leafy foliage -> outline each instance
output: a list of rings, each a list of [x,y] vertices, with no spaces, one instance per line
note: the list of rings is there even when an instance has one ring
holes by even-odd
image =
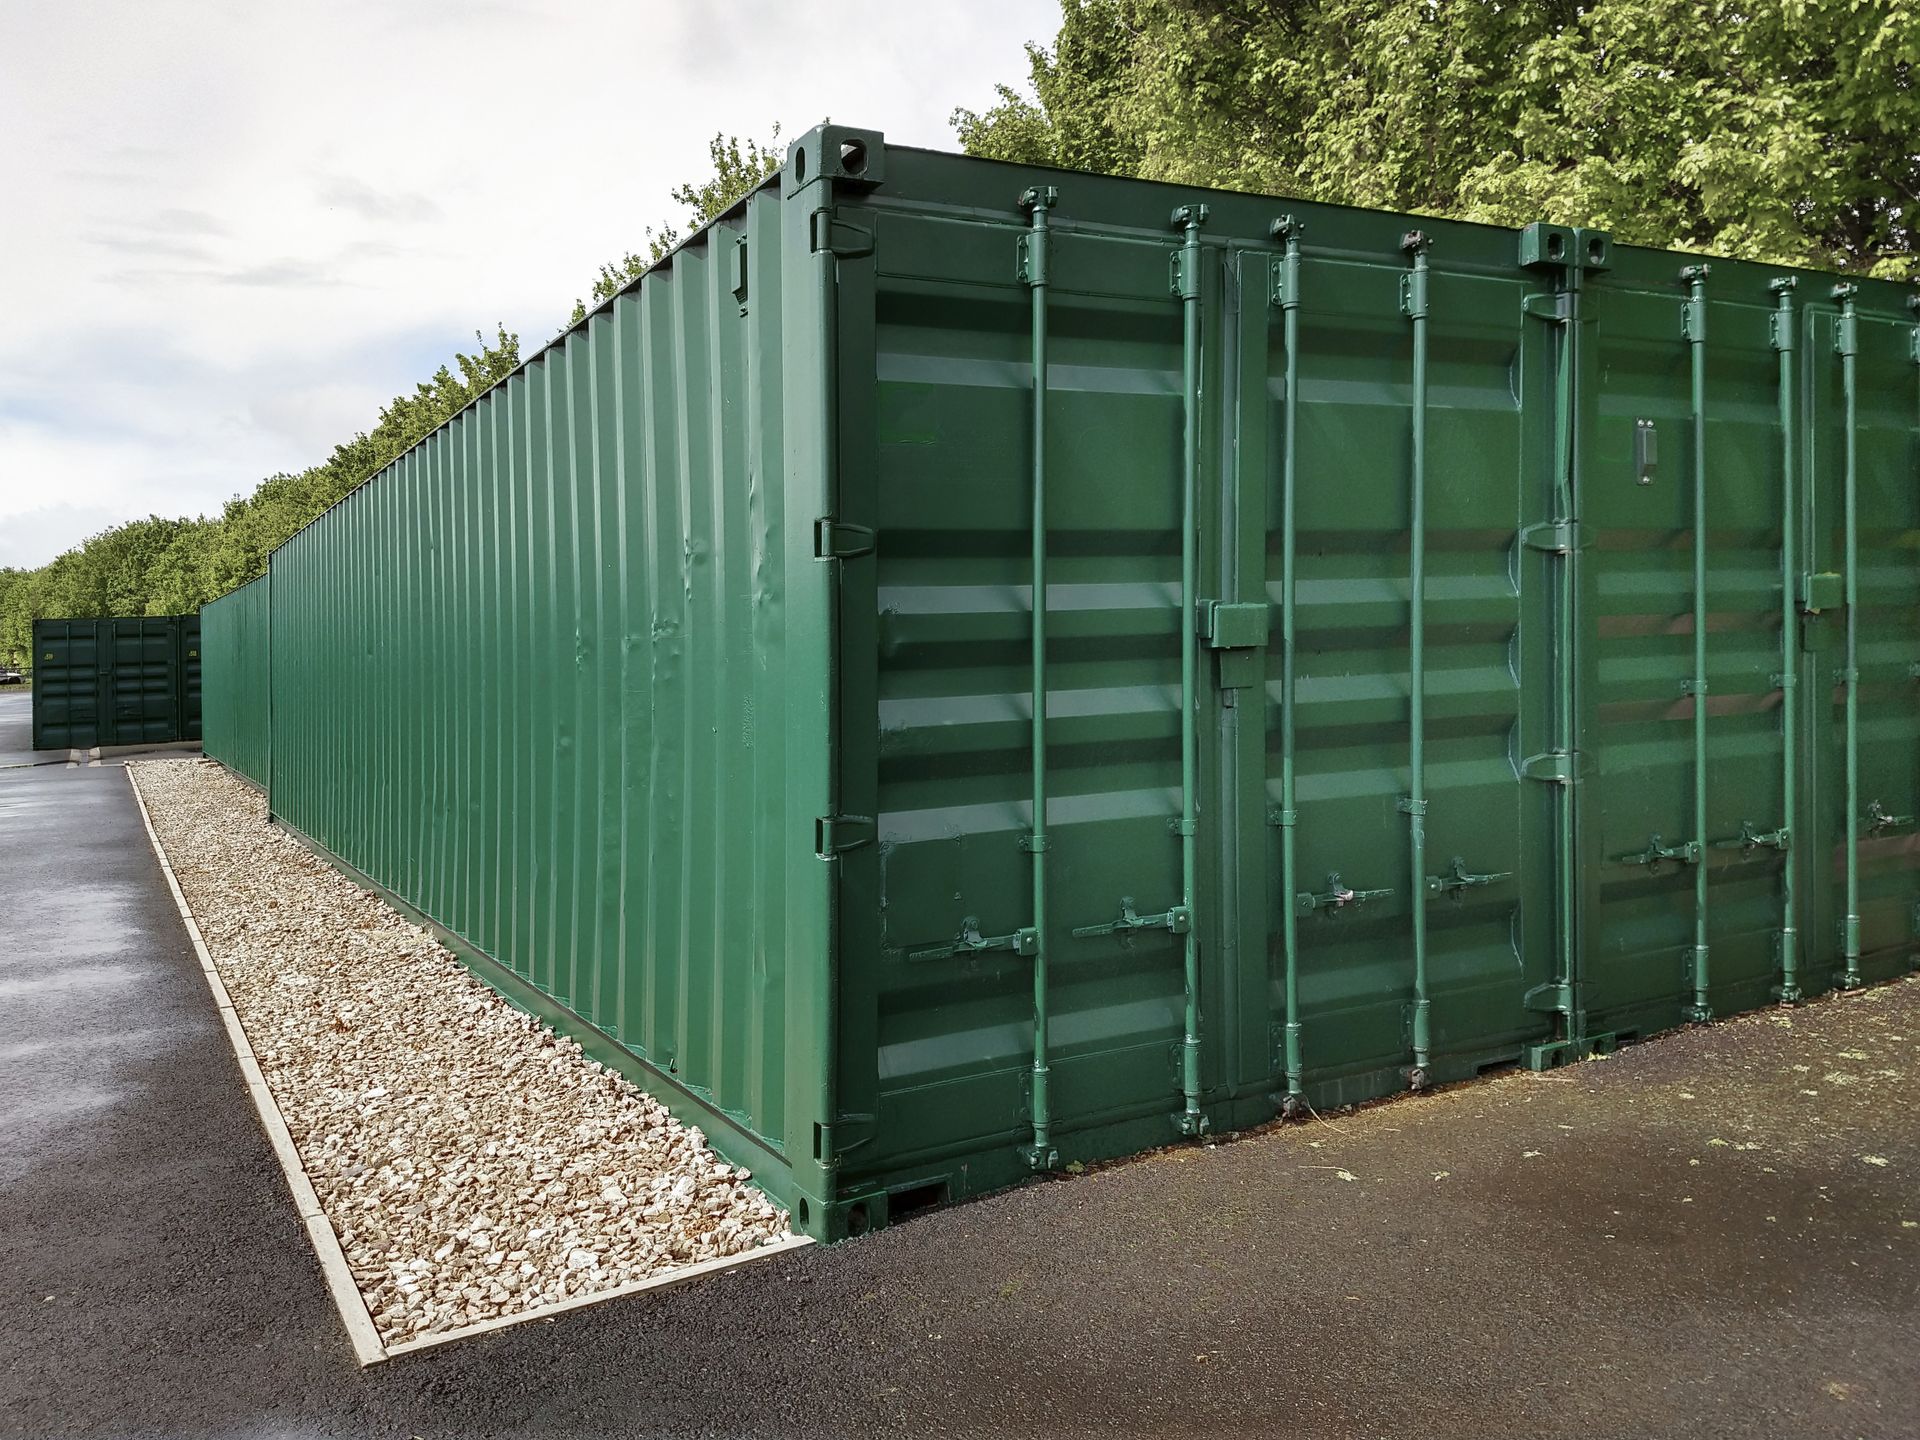
[[[35,570],[0,569],[0,662],[30,663],[33,618],[187,613],[263,573],[270,553],[303,526],[382,469],[519,365],[519,339],[498,325],[492,342],[476,331],[477,353],[455,355],[453,362],[384,407],[375,427],[337,446],[328,460],[300,472],[268,477],[249,494],[228,500],[220,516],[209,519],[167,519],[156,515],[108,529]],[[766,144],[717,134],[709,144],[712,176],[676,187],[670,198],[690,212],[689,224],[700,226],[724,211],[779,167],[779,131],[776,125]],[[647,257],[631,253],[603,268],[591,287],[595,303],[614,294],[680,242],[680,232],[670,224],[646,231]],[[576,303],[573,324],[585,316],[585,305]]]
[[[34,618],[187,613],[264,572],[270,551],[514,369],[519,361],[518,338],[498,326],[492,343],[476,331],[477,353],[456,355],[453,362],[383,408],[376,426],[338,446],[327,461],[300,472],[269,477],[249,495],[228,500],[219,518],[169,519],[156,515],[108,529],[36,570],[0,569],[0,661],[25,662],[31,654],[31,623]]]
[[[1028,47],[1032,98],[1004,86],[986,112],[956,111],[953,120],[966,150],[978,155],[1514,225],[1541,219],[1598,226],[1629,242],[1898,278],[1920,277],[1920,73],[1920,0],[1290,0],[1062,0],[1062,26],[1052,48]]]
[[[671,192],[671,200],[689,210],[688,225],[695,230],[723,213],[780,167],[782,155],[778,140],[782,129],[776,122],[765,145],[750,139],[743,143],[738,137],[716,133],[707,147],[714,174],[702,184],[682,183]],[[576,300],[568,325],[575,325],[585,318],[589,306],[613,297],[671,251],[683,239],[681,231],[668,222],[656,230],[649,226],[644,233],[648,253],[627,252],[617,261],[604,263],[592,284],[590,301]]]

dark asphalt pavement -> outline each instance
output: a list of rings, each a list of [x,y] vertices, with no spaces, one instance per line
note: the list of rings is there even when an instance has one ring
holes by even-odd
[[[359,1371],[245,1090],[119,767],[0,769],[0,1113],[0,1436],[419,1437],[702,1435],[1124,1434],[1474,1437],[1912,1437],[1920,1427],[1920,1125],[1909,1097],[1920,1065],[1920,981],[1678,1035],[1548,1077],[1514,1075],[1201,1149],[1183,1149],[930,1215],[848,1246],[802,1251],[681,1290],[616,1302]],[[0,697],[1,752],[15,697]]]

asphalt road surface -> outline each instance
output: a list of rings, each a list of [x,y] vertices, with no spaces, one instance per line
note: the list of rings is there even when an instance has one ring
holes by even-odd
[[[1920,1066],[1920,981],[1664,1038],[1552,1076],[1513,1075],[1202,1148],[1184,1148],[932,1214],[847,1246],[808,1249],[680,1290],[612,1302],[362,1371],[356,1366],[117,766],[26,765],[25,695],[0,698],[0,1435],[258,1437],[1113,1434],[1474,1437],[1910,1437],[1920,1430],[1920,1124],[1910,1098]]]

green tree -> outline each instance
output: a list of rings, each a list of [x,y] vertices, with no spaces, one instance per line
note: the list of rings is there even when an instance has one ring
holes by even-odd
[[[707,147],[713,174],[703,182],[679,184],[669,195],[673,202],[688,209],[688,227],[695,230],[720,215],[781,167],[782,153],[779,143],[781,127],[776,123],[766,144],[717,132]],[[569,324],[576,325],[585,318],[590,304],[597,304],[620,292],[680,243],[683,233],[669,222],[656,229],[649,227],[644,232],[646,255],[628,251],[619,260],[603,264],[592,283],[589,301],[576,300]]]
[[[518,367],[518,338],[497,325],[493,340],[476,331],[476,353],[456,353],[452,363],[383,408],[374,427],[337,446],[329,459],[302,472],[271,476],[247,495],[228,500],[220,516],[210,519],[169,519],[157,515],[105,530],[36,570],[0,570],[0,659],[30,660],[33,618],[187,613],[264,572],[271,550]]]
[[[953,124],[971,154],[1514,225],[1538,219],[1597,225],[1624,241],[1898,278],[1914,277],[1920,188],[1920,3],[1912,0],[1470,0],[1063,0],[1061,30],[1050,48],[1028,47],[1031,98],[1004,86],[986,111],[956,110]]]

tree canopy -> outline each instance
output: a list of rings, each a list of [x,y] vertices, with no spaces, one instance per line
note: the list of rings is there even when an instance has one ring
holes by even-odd
[[[1235,0],[1063,0],[1061,28],[1052,45],[1028,47],[1030,93],[1003,85],[990,108],[953,115],[963,146],[975,155],[1513,225],[1539,220],[1599,226],[1623,241],[1897,278],[1915,277],[1920,175],[1920,0]]]
[[[1622,241],[1902,279],[1920,279],[1920,0],[1065,0],[1053,43],[1028,47],[1028,90],[1002,85],[986,110],[956,110],[952,121],[967,152],[994,158],[1514,225],[1540,220],[1600,226]],[[27,654],[31,617],[185,612],[261,573],[271,550],[518,365],[518,338],[501,329],[382,410],[378,423],[308,470],[270,477],[210,519],[147,518],[108,530],[36,570],[0,570],[0,661]],[[709,144],[710,175],[671,191],[691,227],[711,221],[780,165],[779,127],[765,143],[717,133]],[[679,243],[682,231],[669,222],[643,233],[644,246],[602,266],[572,317],[619,291]]]
[[[109,528],[37,569],[0,568],[0,663],[31,663],[31,623],[35,618],[188,613],[263,573],[271,552],[311,520],[382,469],[520,364],[518,337],[498,324],[492,341],[476,331],[477,352],[462,354],[383,408],[375,426],[336,446],[330,458],[301,472],[272,475],[211,518],[168,518],[156,515]],[[778,125],[766,144],[717,133],[708,146],[713,175],[675,187],[670,199],[688,209],[688,223],[698,227],[722,212],[779,166]],[[681,232],[671,223],[646,231],[647,257],[631,253],[603,267],[591,286],[594,302],[616,293],[679,242]],[[586,305],[577,301],[571,324],[584,317]]]

